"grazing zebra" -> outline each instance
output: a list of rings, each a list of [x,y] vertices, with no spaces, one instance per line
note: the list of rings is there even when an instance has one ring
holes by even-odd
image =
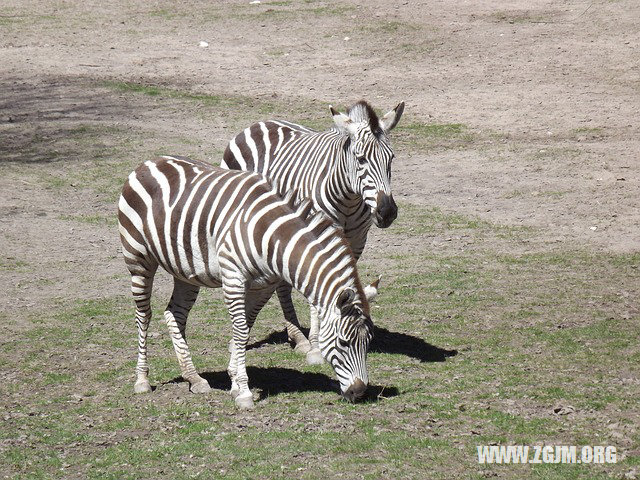
[[[368,232],[372,222],[381,228],[389,227],[397,216],[397,207],[391,192],[391,163],[394,156],[387,134],[398,124],[404,109],[403,101],[380,119],[366,101],[360,101],[348,109],[347,115],[330,108],[335,126],[328,131],[318,132],[303,126],[284,121],[259,122],[251,126],[231,140],[224,154],[221,168],[259,172],[277,181],[282,193],[297,188],[299,198],[311,199],[315,210],[325,212],[343,231],[357,261],[364,248]],[[301,332],[291,297],[291,286],[284,283],[276,288],[287,325],[288,335],[295,345],[296,350],[307,354],[308,363],[322,363],[322,358],[318,343],[318,315],[311,306],[311,329],[308,341]]]
[[[320,347],[322,354],[334,369],[344,396],[352,402],[364,395],[368,381],[366,355],[373,331],[368,302],[360,282],[349,244],[323,213],[310,216],[310,202],[294,203],[293,195],[281,197],[266,177],[251,173],[225,170],[186,158],[165,156],[142,164],[128,176],[119,201],[119,227],[125,261],[131,275],[138,330],[138,357],[135,388],[137,393],[149,392],[146,336],[151,317],[150,300],[154,275],[159,265],[174,277],[173,293],[164,315],[184,379],[188,380],[192,392],[207,392],[210,388],[206,380],[199,376],[193,364],[185,336],[187,316],[196,299],[200,287],[222,287],[225,301],[233,322],[233,338],[228,370],[232,383],[231,392],[239,408],[251,408],[253,404],[245,364],[246,348],[250,330],[258,313],[282,281],[294,286],[316,308],[323,320],[320,331]]]

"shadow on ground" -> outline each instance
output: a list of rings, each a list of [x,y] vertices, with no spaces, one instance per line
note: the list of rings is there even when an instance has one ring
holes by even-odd
[[[260,400],[283,393],[306,392],[326,392],[339,393],[339,385],[337,381],[322,373],[302,372],[293,369],[277,367],[249,367],[247,369],[251,389],[258,389]],[[360,401],[367,402],[375,402],[382,398],[396,397],[399,393],[397,387],[389,386],[369,385],[366,396]],[[226,370],[225,371],[205,372],[200,375],[207,381],[212,388],[225,391],[229,391],[231,387],[230,379]],[[179,383],[184,382],[183,377],[177,377],[163,384]]]
[[[0,101],[0,162],[32,163],[49,163],[59,161],[86,160],[88,153],[113,148],[121,143],[121,138],[113,138],[115,133],[104,129],[120,119],[131,117],[133,109],[130,103],[87,80],[62,77],[47,77],[27,82],[23,79],[0,79],[0,89],[4,92]]]
[[[374,327],[374,337],[370,347],[370,352],[392,354],[401,354],[418,360],[422,362],[443,362],[449,357],[456,356],[459,351],[445,349],[432,345],[418,337],[398,332],[393,332],[381,327]],[[286,331],[277,331],[272,333],[264,339],[253,343],[247,346],[247,349],[255,349],[267,344],[274,344],[289,343],[287,337]],[[308,336],[308,330],[303,329],[303,333]]]

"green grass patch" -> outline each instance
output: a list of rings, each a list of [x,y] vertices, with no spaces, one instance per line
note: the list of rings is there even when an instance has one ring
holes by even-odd
[[[406,122],[401,122],[394,132],[394,141],[398,142],[403,148],[417,149],[428,148],[436,148],[453,149],[466,148],[474,142],[477,137],[466,125],[458,123],[426,123],[418,121],[408,121]]]
[[[499,225],[477,218],[452,212],[443,212],[440,208],[419,206],[399,201],[399,217],[393,225],[392,230],[396,235],[425,236],[446,235],[450,238],[461,235],[474,236],[496,235],[502,238],[516,238],[525,234],[530,230],[526,227]]]
[[[63,215],[58,218],[68,221],[72,221],[92,225],[97,225],[113,227],[119,223],[115,214],[113,216],[95,215]]]
[[[2,257],[0,260],[0,271],[9,272],[28,272],[32,270],[28,262],[14,257]]]

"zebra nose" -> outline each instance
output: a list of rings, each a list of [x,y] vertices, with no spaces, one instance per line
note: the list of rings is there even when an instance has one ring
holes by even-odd
[[[367,389],[367,385],[363,381],[357,378],[354,382],[343,394],[346,399],[353,403],[357,400],[363,397]]]
[[[390,226],[397,217],[397,206],[392,195],[387,195],[382,192],[379,192],[377,198],[377,205],[375,215],[376,225],[380,228],[386,228]]]

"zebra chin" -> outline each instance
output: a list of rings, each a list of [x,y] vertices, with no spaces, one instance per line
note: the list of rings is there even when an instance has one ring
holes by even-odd
[[[358,378],[356,378],[354,382],[343,392],[342,391],[342,396],[347,400],[352,403],[354,403],[365,396],[367,389],[367,384]]]

